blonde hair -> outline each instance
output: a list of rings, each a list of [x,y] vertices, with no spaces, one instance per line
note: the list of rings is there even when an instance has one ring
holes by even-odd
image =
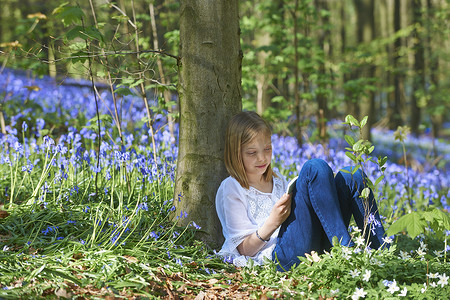
[[[242,147],[253,140],[258,134],[262,134],[270,138],[271,136],[271,130],[268,124],[255,112],[242,112],[232,117],[226,131],[224,157],[225,165],[228,173],[240,183],[242,187],[248,189],[249,185],[247,175],[245,171],[242,156]],[[274,175],[271,165],[270,163],[266,171],[263,175],[264,181],[270,181]]]

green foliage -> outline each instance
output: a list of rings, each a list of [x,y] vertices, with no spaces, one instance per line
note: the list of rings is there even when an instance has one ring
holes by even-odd
[[[59,19],[61,20],[63,24],[67,27],[74,24],[78,24],[81,25],[83,20],[84,17],[85,19],[85,15],[83,11],[80,7],[72,6],[67,6],[68,3],[64,3],[59,6],[53,10],[53,14]]]
[[[450,230],[450,216],[437,208],[429,208],[424,211],[414,211],[401,217],[390,226],[386,233],[388,236],[393,235],[398,233],[406,229],[406,231],[411,238],[415,238],[420,234],[425,233],[426,228],[431,228],[435,233],[437,238],[444,238],[446,230]]]

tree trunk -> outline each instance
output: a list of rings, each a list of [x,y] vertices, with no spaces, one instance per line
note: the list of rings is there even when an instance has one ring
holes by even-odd
[[[327,130],[326,125],[329,118],[328,104],[327,93],[326,94],[327,86],[327,71],[325,65],[325,59],[319,63],[319,73],[317,98],[318,109],[316,114],[317,116],[318,135],[321,142],[325,143],[327,139]],[[319,45],[323,52],[325,57],[330,57],[329,45],[330,31],[329,27],[326,26],[330,22],[329,18],[329,14],[325,16],[321,16],[320,23],[321,21],[321,27],[319,31],[318,41]],[[328,11],[328,2],[324,0],[317,0],[316,5],[319,9]]]
[[[347,46],[348,48],[347,41],[346,23],[347,17],[346,8],[345,4],[341,3],[340,12],[341,24],[340,28],[341,48],[341,52],[344,56],[347,51]],[[346,113],[355,116],[355,104],[353,100],[351,91],[345,88],[344,92],[344,96],[346,108]],[[355,79],[354,71],[349,72],[345,71],[343,74],[343,84],[344,84],[351,80]]]
[[[413,0],[413,23],[420,27],[416,28],[413,33],[414,45],[414,62],[413,89],[411,105],[410,118],[411,130],[414,135],[418,136],[419,132],[419,127],[421,120],[421,110],[418,104],[419,100],[418,94],[423,93],[425,88],[425,73],[424,50],[422,38],[422,34],[419,32],[419,28],[422,28],[423,23],[422,20],[422,9],[421,0]]]
[[[240,47],[238,5],[238,0],[219,1],[215,0],[183,0],[180,9],[180,48],[181,60],[179,64],[180,127],[179,138],[179,148],[174,198],[177,216],[187,211],[187,218],[178,218],[178,224],[184,226],[194,221],[203,228],[198,237],[212,247],[218,247],[223,240],[220,223],[215,210],[215,194],[220,183],[227,175],[223,161],[224,139],[226,126],[230,118],[241,110],[241,72],[242,52]]]
[[[429,62],[430,82],[433,89],[439,89],[439,58],[435,55],[433,55],[435,47],[439,47],[441,45],[435,45],[432,40],[431,35],[432,28],[428,28],[427,32],[428,36],[427,46],[428,48]],[[434,98],[430,104],[427,105],[432,106],[430,114],[431,121],[432,125],[433,143],[433,147],[435,158],[437,155],[436,149],[433,141],[440,136],[440,130],[444,121],[444,112],[435,108],[434,106],[439,104],[439,100],[439,96],[434,96],[432,90],[431,96]],[[430,23],[435,17],[434,6],[432,0],[427,0],[427,16]]]
[[[302,132],[302,114],[301,99],[299,91],[300,86],[299,79],[300,74],[299,73],[299,65],[298,67],[299,62],[298,43],[298,34],[299,28],[298,24],[297,13],[299,6],[299,0],[295,0],[295,6],[294,10],[290,12],[292,16],[294,25],[293,29],[294,41],[293,39],[294,53],[294,81],[295,79],[294,87],[295,115],[296,127],[295,125],[296,131],[296,135],[298,143],[300,147],[303,145]],[[303,73],[303,85],[307,87],[308,83],[305,73]]]
[[[368,43],[372,41],[375,35],[374,4],[374,0],[356,0],[355,2],[357,9],[357,25],[358,23],[357,37],[359,43]],[[368,116],[368,120],[366,126],[362,130],[362,139],[371,140],[371,128],[374,122],[374,102],[374,92],[370,91],[367,96],[362,96],[360,104],[360,120],[365,116]],[[362,71],[363,77],[372,78],[375,76],[375,67],[372,65],[366,65]]]
[[[393,61],[394,75],[393,81],[394,85],[394,101],[390,104],[391,108],[389,115],[389,125],[390,129],[395,130],[398,126],[402,125],[401,109],[402,81],[402,77],[400,73],[400,56],[399,52],[401,47],[401,39],[397,37],[394,43],[394,57]],[[401,11],[400,0],[394,0],[394,33],[398,32],[401,28]]]
[[[257,96],[256,99],[256,111],[259,115],[263,115],[265,111],[270,105],[270,99],[268,89],[270,82],[272,81],[273,75],[265,71],[266,68],[268,53],[267,51],[259,51],[257,54],[258,63],[261,68],[261,72],[256,75]],[[259,31],[255,33],[255,41],[256,47],[267,46],[271,44],[271,40],[270,34],[266,32]]]

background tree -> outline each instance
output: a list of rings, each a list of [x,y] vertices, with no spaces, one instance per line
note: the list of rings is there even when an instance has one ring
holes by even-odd
[[[182,217],[186,211],[188,217],[179,219],[179,223],[184,225],[194,220],[205,231],[201,238],[216,248],[222,242],[221,227],[215,211],[215,194],[220,183],[226,176],[226,170],[223,161],[224,139],[226,126],[230,117],[241,110],[241,66],[242,54],[240,46],[238,4],[238,0],[212,1],[184,0],[180,5],[180,51],[181,59],[179,67],[180,80],[178,85],[180,112],[179,150],[175,188],[177,215]]]
[[[419,101],[424,92],[426,80],[425,73],[425,59],[423,35],[423,26],[422,13],[423,9],[421,0],[414,0],[412,5],[413,15],[412,22],[415,27],[413,32],[412,41],[414,49],[414,74],[412,87],[413,91],[411,98],[410,118],[411,130],[415,135],[419,135],[419,126],[421,122],[421,107]]]

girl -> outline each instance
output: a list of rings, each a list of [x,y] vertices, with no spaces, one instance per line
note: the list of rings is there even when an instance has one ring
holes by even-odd
[[[336,236],[342,245],[350,246],[354,245],[347,230],[352,214],[358,226],[362,231],[365,217],[369,219],[371,229],[366,234],[372,248],[380,248],[384,232],[371,190],[365,206],[359,194],[364,187],[365,175],[359,170],[351,176],[351,169],[347,167],[347,172],[340,172],[335,176],[326,162],[319,159],[312,159],[303,165],[292,193],[286,194],[287,182],[278,174],[274,173],[271,167],[272,149],[270,128],[260,116],[253,112],[241,112],[231,119],[226,132],[225,164],[230,176],[221,183],[216,196],[216,209],[222,225],[225,241],[219,254],[223,256],[230,256],[236,266],[245,266],[250,258],[257,264],[261,264],[267,259],[277,261],[279,270],[286,270],[300,261],[298,257],[314,251],[321,253],[331,248],[332,237]]]

